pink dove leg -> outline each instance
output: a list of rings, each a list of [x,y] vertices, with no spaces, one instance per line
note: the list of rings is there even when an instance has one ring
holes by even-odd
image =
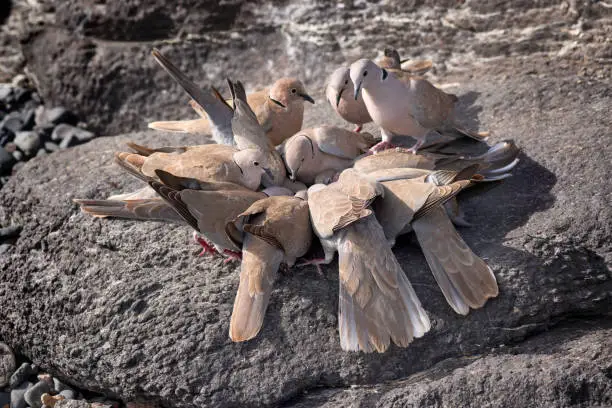
[[[370,148],[370,152],[374,153],[374,154],[384,150],[397,147],[397,146],[387,141],[381,141],[375,145]]]
[[[202,246],[202,248],[203,248],[201,252],[198,256],[204,256],[205,254],[209,254],[213,255],[218,254],[217,250],[210,244],[204,239],[197,234],[197,232],[193,232],[193,238],[195,242]]]
[[[224,261],[224,263],[228,263],[232,261],[242,261],[242,256],[241,252],[225,249],[223,250],[223,254],[227,257]]]
[[[357,133],[361,132],[362,128],[362,125],[357,125],[355,129],[354,128],[354,132],[358,132]]]

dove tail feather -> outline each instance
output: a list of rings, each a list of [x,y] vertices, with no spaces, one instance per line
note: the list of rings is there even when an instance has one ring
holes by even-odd
[[[470,249],[457,232],[443,208],[438,207],[412,223],[413,228],[430,268],[448,303],[458,314],[467,315],[470,308],[476,309],[482,307],[488,299],[498,295],[498,288],[495,276],[487,264]]]
[[[176,121],[160,121],[150,122],[147,126],[151,129],[162,131],[177,133],[202,134],[211,135],[211,128],[208,120],[204,118],[199,118],[199,119]]]
[[[234,304],[230,323],[229,334],[232,341],[237,342],[247,341],[255,337],[261,329],[278,269],[283,258],[283,252],[277,248],[269,244],[258,237],[247,233],[244,239],[242,250],[242,259],[239,285]]]
[[[386,241],[383,230],[374,217],[370,216],[348,226],[339,237],[338,249],[340,274],[339,305],[339,329],[342,349],[347,351],[384,352],[392,341],[400,347],[406,347],[414,338],[423,336],[430,328],[430,321],[409,281]]]
[[[490,132],[477,132],[469,130],[459,126],[455,125],[453,128],[454,131],[462,135],[475,140],[481,142],[485,143],[488,139],[490,134],[488,133]]]
[[[137,178],[146,182],[147,182],[151,179],[141,172],[141,168],[144,162],[144,157],[138,154],[129,153],[125,152],[116,152],[115,155],[115,162],[121,167],[129,173]]]
[[[93,200],[75,199],[74,202],[80,205],[81,211],[94,216],[102,218],[108,217],[141,220],[163,221],[167,222],[184,223],[183,219],[166,203],[157,197],[152,199],[118,200]]]

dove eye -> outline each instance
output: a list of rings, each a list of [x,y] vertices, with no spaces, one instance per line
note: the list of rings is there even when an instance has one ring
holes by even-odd
[[[345,80],[344,84],[347,85],[348,84],[348,80]]]
[[[298,91],[296,90],[298,89],[294,88],[292,90],[291,88],[291,93],[294,94]]]
[[[367,76],[368,72],[366,71],[368,70],[364,71],[363,75],[364,77]]]
[[[258,161],[254,161],[253,164],[255,166],[259,166],[259,162]]]

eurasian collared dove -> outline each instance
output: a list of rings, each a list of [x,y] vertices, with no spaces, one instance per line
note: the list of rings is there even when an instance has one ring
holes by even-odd
[[[400,58],[399,52],[395,49],[391,47],[385,47],[382,56],[376,59],[375,63],[380,67],[388,70],[400,77],[407,75],[411,76],[424,74],[432,68],[433,64],[431,60],[416,60],[412,61],[406,60],[402,61]]]
[[[358,133],[334,126],[323,126],[315,128],[305,129],[288,139],[278,148],[283,158],[291,179],[300,181],[310,185],[322,180],[326,177],[330,178],[335,173],[352,166],[354,159],[367,151],[376,141],[370,133]]]
[[[126,166],[149,177],[156,178],[156,170],[163,170],[176,176],[209,182],[230,182],[238,184],[254,191],[260,186],[262,175],[268,172],[266,155],[258,149],[248,149],[240,151],[231,146],[214,144],[194,146],[151,149],[130,142],[128,146],[139,153],[120,152],[116,154],[116,162],[126,168]]]
[[[326,97],[328,101],[337,114],[347,121],[357,126],[355,132],[361,131],[363,125],[372,121],[362,98],[358,95],[356,100],[353,95],[354,87],[350,75],[350,71],[348,67],[340,67],[329,77],[326,87]],[[432,62],[428,60],[415,61],[404,70],[401,66],[399,55],[395,49],[385,48],[384,55],[381,59],[377,60],[378,65],[391,71],[403,80],[408,79],[415,74],[424,73],[431,68]]]
[[[386,241],[382,228],[368,207],[381,192],[379,185],[371,183],[350,169],[341,174],[338,181],[327,186],[317,184],[308,189],[308,201],[313,229],[322,242],[326,258],[318,263],[330,263],[336,250],[339,254],[339,322],[340,342],[343,350],[371,352],[384,352],[392,341],[400,347],[406,347],[414,338],[423,336],[430,328],[430,321],[406,276]]]
[[[372,206],[387,239],[393,246],[397,236],[414,230],[421,247],[432,272],[450,306],[458,313],[465,315],[469,313],[470,308],[481,308],[488,299],[498,295],[498,289],[494,273],[483,260],[473,253],[457,232],[447,214],[440,205],[470,185],[470,180],[453,181],[459,176],[457,172],[440,170],[415,178],[402,178],[397,176],[402,172],[397,169],[390,169],[369,173],[370,179],[380,181],[384,188],[384,198],[376,201]]]
[[[244,233],[242,244],[242,257],[240,281],[234,304],[229,331],[231,339],[236,342],[249,340],[257,335],[261,328],[275,278],[281,262],[291,267],[297,258],[303,256],[308,250],[312,241],[312,234],[307,202],[297,197],[278,196],[259,200],[253,204],[226,227],[229,236],[236,236],[241,229]]]
[[[277,145],[301,129],[304,109],[304,101],[315,102],[307,93],[303,85],[299,80],[292,78],[282,78],[277,81],[269,88],[248,95],[247,100],[256,115],[258,121],[273,145]],[[231,108],[214,88],[204,92],[155,48],[152,54],[160,64],[203,109],[196,108],[198,114],[208,113],[204,117],[195,120],[162,122],[153,122],[149,124],[150,128],[161,130],[187,133],[210,134],[213,130],[210,125],[210,105],[220,111]],[[222,139],[214,138],[217,143]]]
[[[353,168],[361,173],[365,174],[386,169],[403,168],[415,168],[429,170],[461,170],[473,165],[477,165],[477,172],[488,180],[496,180],[500,177],[506,177],[519,161],[518,157],[520,150],[512,140],[506,140],[492,146],[482,154],[473,156],[462,154],[446,154],[438,152],[431,152],[421,151],[417,154],[412,154],[402,149],[389,149],[382,151],[377,154],[360,157],[354,162]]]
[[[349,74],[350,72],[348,67],[340,67],[331,75],[326,86],[326,98],[338,115],[348,122],[356,125],[355,132],[361,131],[363,125],[372,121],[372,119],[369,114],[360,94],[355,99],[353,95],[353,84]]]
[[[354,86],[354,99],[358,98],[360,94],[374,123],[380,127],[383,141],[371,149],[376,152],[393,146],[391,142],[392,137],[397,136],[401,137],[410,136],[418,140],[410,150],[415,153],[423,144],[428,133],[433,130],[440,131],[451,128],[465,135],[482,142],[486,140],[482,135],[463,129],[456,124],[454,118],[455,103],[459,99],[454,95],[445,93],[423,78],[411,78],[407,81],[400,80],[383,68],[378,67],[374,62],[366,59],[361,59],[351,65],[350,76]]]

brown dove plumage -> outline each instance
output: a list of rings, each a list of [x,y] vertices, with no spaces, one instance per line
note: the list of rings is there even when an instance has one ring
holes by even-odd
[[[304,101],[315,102],[307,93],[301,81],[293,78],[280,78],[271,87],[248,95],[247,102],[254,111],[259,123],[263,128],[271,143],[275,146],[301,129],[304,110]],[[153,122],[149,124],[150,128],[174,132],[209,134],[213,133],[214,127],[209,123],[210,115],[207,102],[214,97],[224,102],[218,92],[212,87],[210,91],[199,94],[194,94],[194,87],[198,87],[191,81],[157,50],[153,50],[153,55],[160,64],[187,92],[200,106],[195,108],[199,115],[205,115],[199,119],[183,121]],[[202,94],[209,97],[202,99],[195,97]],[[226,102],[227,108],[231,108]]]
[[[339,296],[339,323],[340,341],[342,350],[371,352],[384,352],[392,342],[404,348],[416,337],[422,337],[430,328],[430,322],[411,285],[385,239],[383,230],[369,208],[370,203],[382,192],[376,183],[371,183],[350,169],[342,173],[338,181],[327,186],[315,185],[308,190],[308,199],[313,229],[323,245],[326,258],[323,262],[330,263],[336,250],[339,254],[340,291]]]
[[[459,235],[445,211],[440,205],[446,202],[472,183],[468,180],[452,181],[459,173],[448,171],[437,171],[430,174],[415,178],[402,179],[394,177],[392,170],[383,170],[369,174],[375,180],[383,180],[387,174],[390,180],[380,182],[384,188],[384,198],[375,202],[373,208],[388,240],[393,245],[398,235],[414,230],[432,272],[449,304],[456,312],[464,315],[469,313],[470,308],[481,308],[489,298],[497,296],[498,288],[494,274],[482,259],[475,255]]]
[[[303,256],[308,250],[312,241],[312,230],[310,222],[307,202],[297,197],[279,196],[260,200],[254,203],[227,226],[228,235],[235,236],[238,230],[244,231],[244,238],[242,244],[242,260],[239,287],[236,296],[230,324],[230,338],[237,342],[249,340],[257,335],[261,328],[275,278],[281,262],[292,266],[297,258]]]

